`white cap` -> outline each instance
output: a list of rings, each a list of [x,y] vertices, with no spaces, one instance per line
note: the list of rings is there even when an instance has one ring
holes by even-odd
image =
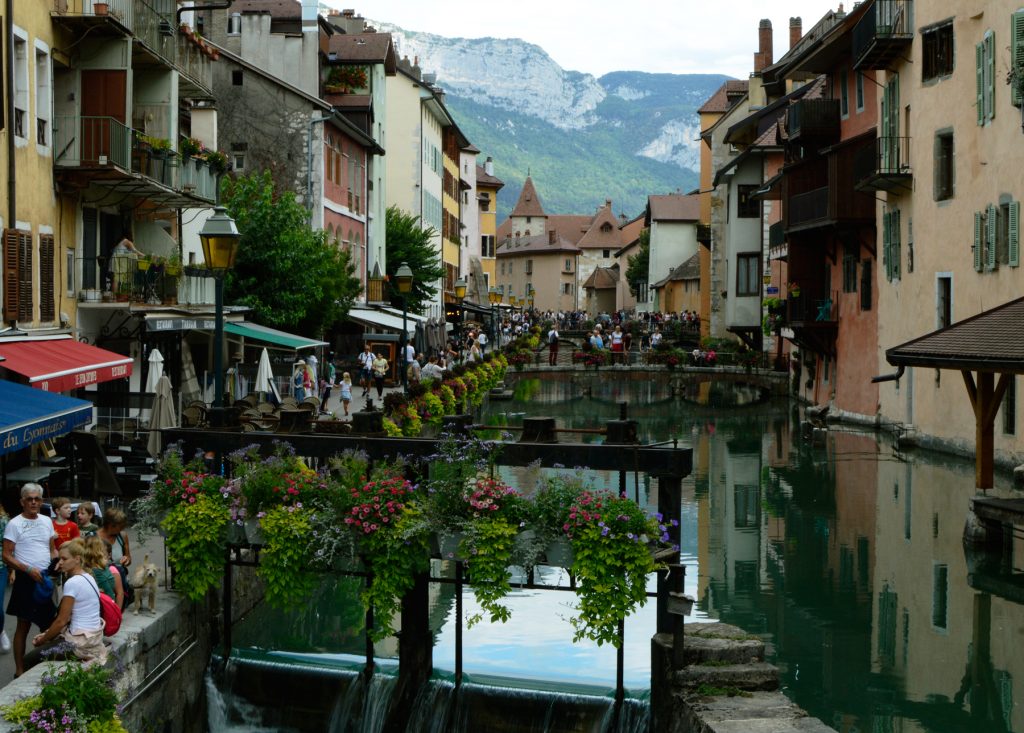
[[[306,357],[306,363],[307,363],[312,365],[317,363],[318,361],[316,356],[314,355],[310,355]]]

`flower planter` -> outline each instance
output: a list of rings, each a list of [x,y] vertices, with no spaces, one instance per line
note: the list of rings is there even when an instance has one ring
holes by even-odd
[[[254,545],[260,545],[264,544],[264,537],[258,519],[246,519],[244,522],[245,533],[248,543]]]
[[[440,557],[445,560],[456,560],[460,561],[465,559],[459,549],[465,534],[461,532],[448,533],[438,534],[437,539]]]
[[[570,568],[574,560],[574,551],[570,542],[561,539],[553,541],[549,544],[545,552],[546,563],[551,566],[556,567]]]

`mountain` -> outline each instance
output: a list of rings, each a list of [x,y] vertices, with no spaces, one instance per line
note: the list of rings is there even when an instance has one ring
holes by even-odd
[[[710,74],[654,74],[632,71],[613,72],[600,77],[562,69],[542,48],[518,39],[452,38],[406,30],[389,23],[373,23],[378,29],[392,33],[401,56],[417,59],[423,71],[437,73],[437,85],[446,90],[446,105],[469,140],[495,162],[495,174],[507,183],[498,196],[499,222],[512,209],[528,171],[548,213],[577,214],[591,212],[611,197],[615,212],[631,217],[642,212],[649,194],[691,190],[698,185],[699,153],[699,122],[696,110],[729,77]]]

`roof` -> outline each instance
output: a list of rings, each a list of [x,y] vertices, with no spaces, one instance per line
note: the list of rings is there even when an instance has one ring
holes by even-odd
[[[1024,298],[1019,298],[952,325],[887,350],[885,359],[894,366],[915,366],[973,371],[1024,374],[1024,340],[1021,335],[1024,318]]]
[[[344,64],[351,63],[365,64],[378,63],[383,64],[387,74],[394,75],[397,70],[397,58],[391,33],[377,32],[368,32],[357,34],[334,34],[328,40],[328,53],[335,53],[337,57],[336,63]]]
[[[640,235],[645,226],[645,216],[641,214],[621,226],[623,246],[613,254],[616,258],[620,257],[639,244]]]
[[[619,277],[618,268],[598,266],[581,286],[585,289],[616,289]]]
[[[510,215],[511,216],[544,216],[544,210],[531,178],[528,174],[525,180],[517,202]]]
[[[499,189],[504,186],[504,182],[500,179],[492,175],[488,174],[483,166],[477,165],[476,170],[476,180],[478,186],[482,186],[493,187]]]
[[[652,195],[648,196],[647,216],[645,221],[700,221],[700,198],[696,195],[671,194],[669,195]]]
[[[0,455],[24,449],[32,444],[64,435],[92,420],[93,402],[50,393],[4,380],[0,380]]]
[[[582,248],[590,248],[617,249],[624,244],[619,221],[612,212],[612,203],[609,198],[598,211],[584,235],[578,240],[577,245]]]
[[[729,110],[748,90],[748,80],[728,80],[698,109],[698,113],[723,113]]]
[[[518,256],[524,254],[564,253],[579,254],[581,250],[571,241],[556,234],[556,243],[551,245],[549,235],[546,234],[520,238],[517,245],[516,240],[505,240],[498,244],[496,251],[496,257]]]
[[[301,18],[301,4],[295,0],[235,0],[231,7],[231,12],[244,13],[269,13],[272,17],[280,19]]]
[[[696,253],[679,265],[671,270],[667,276],[661,280],[653,284],[651,287],[656,289],[662,287],[669,282],[692,280],[700,280],[700,254]]]

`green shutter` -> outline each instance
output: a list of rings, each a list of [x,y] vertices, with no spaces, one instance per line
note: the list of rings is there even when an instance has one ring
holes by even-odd
[[[986,75],[986,106],[985,110],[987,119],[992,120],[995,115],[995,51],[994,32],[989,31],[984,38],[985,49]]]
[[[1019,243],[1020,235],[1019,231],[1020,221],[1020,201],[1014,201],[1009,204],[1008,211],[1007,233],[1008,237],[1008,264],[1013,267],[1019,266]]]
[[[985,61],[985,50],[984,43],[980,43],[976,45],[976,93],[977,121],[978,125],[983,125],[985,121],[985,81],[984,77]]]
[[[887,281],[892,281],[892,275],[890,249],[891,241],[891,221],[889,212],[883,212],[883,246],[882,250],[883,254],[883,266]]]
[[[1011,15],[1011,56],[1012,68],[1016,70],[1018,74],[1024,74],[1024,10],[1019,10]],[[1022,95],[1021,88],[1024,83],[1024,79],[1017,78],[1011,86],[1012,92],[1012,103],[1019,107],[1022,103]]]
[[[974,212],[974,240],[973,251],[974,269],[979,272],[983,269],[983,253],[984,249],[983,232],[983,216],[982,212]]]
[[[892,212],[892,220],[890,236],[890,266],[892,273],[892,278],[898,280],[901,275],[901,211],[898,209]]]
[[[986,210],[986,228],[985,237],[986,241],[985,252],[985,264],[987,270],[995,270],[997,265],[996,254],[996,246],[998,211],[995,205],[989,204]]]

